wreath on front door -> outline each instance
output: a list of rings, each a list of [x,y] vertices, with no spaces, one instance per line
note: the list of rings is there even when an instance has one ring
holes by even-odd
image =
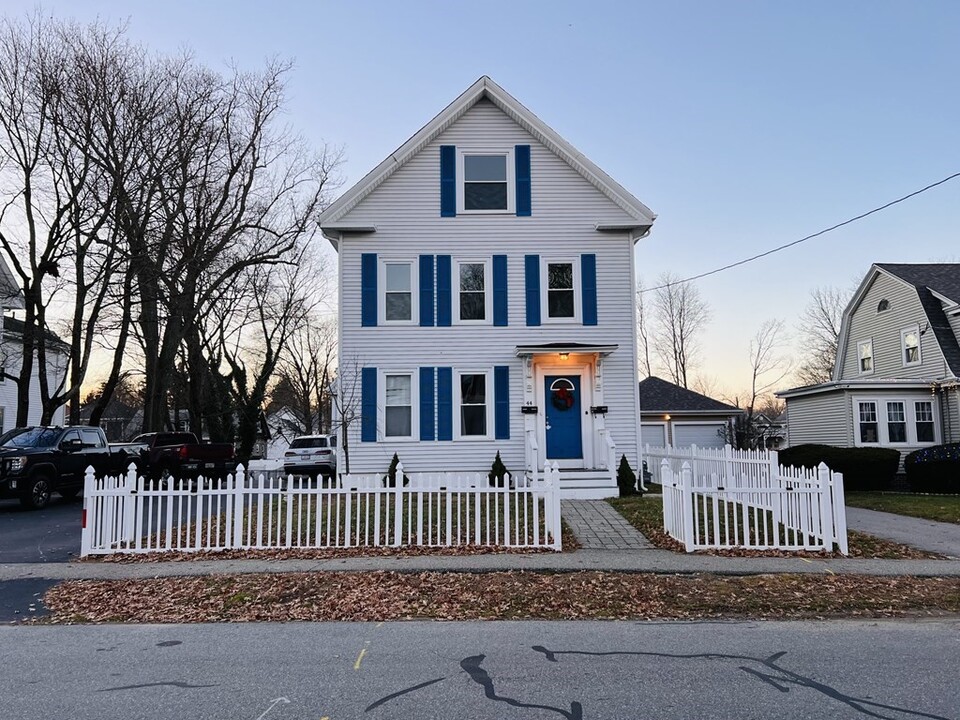
[[[551,401],[553,405],[557,410],[564,411],[571,409],[575,401],[573,389],[565,387],[560,387],[552,390],[551,397]]]

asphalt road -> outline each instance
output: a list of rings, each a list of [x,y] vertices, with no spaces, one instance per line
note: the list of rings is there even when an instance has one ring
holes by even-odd
[[[146,626],[0,627],[0,690],[4,716],[24,720],[74,719],[201,718],[208,720],[337,720],[343,718],[517,718],[709,720],[715,718],[960,718],[960,620],[908,622],[714,622],[708,623],[528,622],[341,624],[259,624]]]

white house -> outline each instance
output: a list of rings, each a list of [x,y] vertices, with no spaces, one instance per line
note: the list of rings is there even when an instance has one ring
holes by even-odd
[[[960,442],[960,264],[873,264],[843,314],[837,359],[831,381],[822,384],[791,389],[777,394],[786,401],[787,445],[817,443],[847,447],[888,447],[900,450],[903,455],[915,449],[939,443]]]
[[[656,215],[489,78],[482,77],[322,214],[320,228],[339,253],[340,389],[342,403],[356,396],[358,420],[347,429],[351,473],[385,472],[395,451],[409,472],[488,471],[497,451],[513,474],[540,472],[548,460],[562,467],[562,486],[566,496],[601,497],[617,493],[609,456],[625,454],[634,469],[640,466],[634,294],[634,244],[650,230]]]

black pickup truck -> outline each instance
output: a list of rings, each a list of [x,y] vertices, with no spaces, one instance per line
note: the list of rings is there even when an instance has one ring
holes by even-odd
[[[236,464],[234,446],[230,443],[200,443],[193,432],[158,432],[139,435],[128,443],[111,444],[113,454],[124,458],[127,463],[133,461],[146,477],[157,480],[196,480],[200,475],[207,479],[224,477],[235,470]]]
[[[33,427],[17,428],[0,435],[0,498],[18,498],[25,508],[40,509],[48,504],[52,492],[57,492],[64,497],[73,497],[83,492],[85,469],[92,465],[99,475],[120,472],[119,458],[112,454],[102,428],[87,426],[66,427]]]

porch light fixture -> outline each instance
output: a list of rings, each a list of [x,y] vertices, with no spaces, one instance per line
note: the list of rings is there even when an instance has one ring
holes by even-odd
[[[560,354],[559,352],[559,358],[564,361],[568,359],[569,357],[569,353],[565,352],[561,352]]]
[[[672,418],[671,417],[669,414],[666,414],[664,417],[665,420],[668,421]]]

